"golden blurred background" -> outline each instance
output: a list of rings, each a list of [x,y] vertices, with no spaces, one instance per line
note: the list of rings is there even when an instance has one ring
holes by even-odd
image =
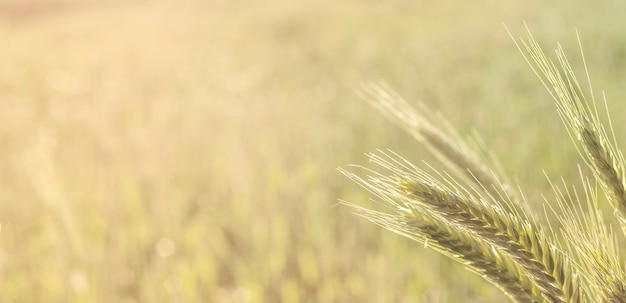
[[[489,302],[503,302],[507,299],[481,278],[420,245],[383,230],[351,214],[350,208],[336,206],[338,198],[366,205],[370,196],[335,170],[348,163],[367,164],[363,153],[387,147],[415,162],[432,159],[425,149],[363,102],[353,93],[363,81],[383,79],[409,100],[421,100],[444,115],[464,136],[476,129],[540,214],[543,194],[551,195],[543,170],[552,177],[575,178],[580,161],[548,95],[523,60],[502,24],[506,24],[514,36],[525,35],[524,21],[548,50],[561,40],[573,63],[581,68],[575,30],[579,30],[596,90],[606,89],[618,138],[625,137],[624,109],[626,53],[626,4],[622,1],[434,1],[375,0],[317,1],[213,1],[209,0],[157,1],[0,0],[0,302]]]

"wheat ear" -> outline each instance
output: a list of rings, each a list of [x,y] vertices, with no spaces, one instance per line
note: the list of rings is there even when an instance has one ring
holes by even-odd
[[[575,270],[571,265],[569,259],[558,250],[555,242],[548,239],[540,229],[530,222],[474,196],[466,189],[449,181],[447,186],[407,161],[396,155],[392,156],[382,153],[369,155],[371,161],[392,172],[391,176],[376,175],[370,178],[368,184],[375,187],[374,193],[387,198],[387,202],[394,203],[398,201],[424,211],[431,212],[445,219],[460,228],[464,229],[503,251],[518,263],[534,281],[548,302],[580,302],[581,296]]]
[[[419,111],[414,108],[400,96],[393,91],[385,82],[379,83],[370,83],[363,85],[359,92],[360,96],[401,128],[409,133],[417,140],[426,146],[444,163],[449,167],[460,173],[461,176],[479,186],[490,197],[495,201],[502,201],[511,202],[501,206],[517,212],[522,198],[507,181],[503,173],[499,174],[493,171],[481,161],[481,157],[467,144],[441,116],[437,116],[438,123],[434,123],[429,117],[436,116],[422,103],[417,103]],[[496,159],[491,160],[497,163]]]
[[[345,202],[343,203],[354,208],[357,214],[395,233],[408,237],[433,248],[452,259],[465,264],[468,269],[478,274],[499,288],[515,302],[545,302],[537,285],[526,273],[515,260],[489,243],[453,223],[446,220],[426,209],[422,209],[406,203],[404,197],[396,197],[392,189],[384,185],[388,180],[383,175],[370,171],[373,175],[365,179],[356,174],[343,169],[338,170],[384,201],[386,206],[390,206],[395,213],[389,214],[368,209]]]
[[[611,143],[608,139],[606,131],[598,116],[597,108],[592,109],[586,100],[585,95],[560,45],[556,49],[558,65],[548,58],[530,33],[526,40],[520,39],[523,47],[518,46],[524,57],[540,80],[556,101],[559,113],[573,140],[580,143],[577,147],[586,163],[592,170],[595,177],[602,186],[604,192],[614,209],[623,230],[626,234],[626,180],[624,174],[625,163],[624,156],[616,146],[615,140]],[[593,102],[593,93],[587,72],[590,93]]]
[[[397,209],[397,214],[390,214],[358,208],[358,214],[379,225],[389,230],[415,240],[435,249],[445,255],[464,264],[468,269],[478,274],[502,290],[510,298],[517,303],[533,302],[540,303],[544,301],[534,282],[528,278],[521,267],[507,255],[503,254],[488,243],[442,219],[407,205]]]
[[[429,204],[443,214],[450,220],[474,232],[487,241],[499,247],[514,258],[535,280],[544,293],[549,302],[567,302],[576,301],[577,295],[577,290],[571,286],[570,278],[572,273],[564,263],[565,257],[558,252],[555,245],[549,242],[543,233],[535,231],[530,223],[522,221],[499,209],[477,203],[470,198],[425,182],[413,180],[403,180],[401,183],[403,188],[416,199]]]

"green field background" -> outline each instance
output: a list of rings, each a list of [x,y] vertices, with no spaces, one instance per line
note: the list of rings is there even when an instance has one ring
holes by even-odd
[[[478,131],[541,218],[544,214],[543,197],[550,201],[551,190],[545,175],[577,181],[579,157],[557,115],[555,104],[524,61],[502,24],[506,24],[514,36],[525,35],[524,21],[549,52],[560,40],[575,68],[583,72],[575,29],[579,31],[597,97],[605,89],[618,141],[625,137],[626,49],[626,4],[622,1],[427,1],[377,0],[315,1],[50,1],[0,1],[0,302],[346,302],[507,302],[495,287],[427,248],[368,223],[337,204],[339,198],[366,206],[371,196],[337,172],[337,168],[351,163],[368,165],[364,153],[388,148],[416,163],[434,160],[428,151],[355,95],[361,82],[384,79],[410,102],[421,101],[443,115],[464,137]]]

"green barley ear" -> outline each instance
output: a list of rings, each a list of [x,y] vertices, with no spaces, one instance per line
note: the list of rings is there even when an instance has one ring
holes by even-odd
[[[529,31],[528,38],[519,40],[523,48],[516,42],[516,44],[535,73],[556,101],[559,113],[570,134],[574,141],[580,143],[576,145],[585,162],[591,169],[595,177],[602,186],[604,192],[614,209],[623,231],[626,233],[626,179],[624,175],[624,170],[626,166],[623,154],[616,147],[615,137],[613,134],[613,142],[610,141],[604,126],[600,121],[593,97],[593,91],[591,87],[588,72],[586,72],[589,85],[589,93],[592,99],[593,108],[589,104],[578,80],[560,45],[556,49],[557,64],[547,57]],[[584,56],[581,45],[581,54],[584,62]],[[609,130],[613,129],[609,120]]]

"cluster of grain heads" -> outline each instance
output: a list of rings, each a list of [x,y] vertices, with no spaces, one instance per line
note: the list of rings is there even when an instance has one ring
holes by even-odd
[[[453,173],[449,174],[430,168],[430,173],[418,167],[394,153],[380,151],[368,155],[370,161],[380,168],[376,170],[359,167],[339,170],[374,195],[388,208],[388,212],[377,211],[346,202],[361,216],[389,230],[426,244],[447,256],[460,262],[498,287],[515,302],[626,302],[626,276],[618,253],[617,240],[602,216],[597,204],[597,193],[589,181],[584,181],[584,195],[579,195],[575,189],[562,191],[554,185],[558,198],[556,202],[566,245],[561,244],[555,231],[550,228],[546,230],[530,216],[521,194],[517,193],[501,171],[492,169],[494,163],[481,156],[448,126],[427,118],[433,116],[423,104],[416,110],[384,84],[367,84],[360,92],[367,101],[429,148]],[[590,104],[560,46],[556,50],[557,65],[548,58],[530,34],[516,43],[529,63],[556,101],[559,113],[585,161],[613,207],[622,227],[626,231],[626,182],[623,172],[626,165],[622,154],[616,147],[614,136],[611,143],[595,109],[592,89],[589,84]],[[577,201],[577,205],[567,207],[565,201]]]

